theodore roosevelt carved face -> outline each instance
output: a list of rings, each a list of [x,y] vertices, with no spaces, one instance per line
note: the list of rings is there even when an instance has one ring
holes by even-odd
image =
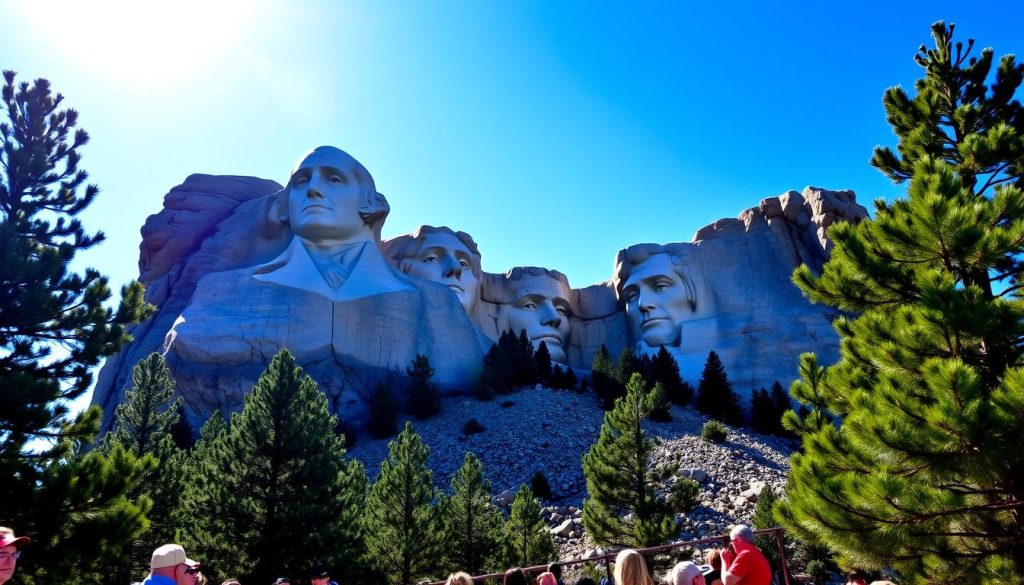
[[[540,268],[514,268],[506,277],[510,302],[504,303],[499,307],[498,326],[501,331],[509,330],[517,334],[524,329],[535,350],[544,342],[553,362],[566,363],[565,347],[569,340],[571,307],[570,300],[571,294],[567,280],[561,273]]]

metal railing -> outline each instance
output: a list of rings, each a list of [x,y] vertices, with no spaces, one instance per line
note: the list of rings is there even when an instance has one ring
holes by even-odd
[[[644,556],[670,551],[682,548],[697,548],[703,545],[722,544],[728,545],[729,539],[728,535],[719,536],[645,548],[635,549]],[[755,536],[772,536],[778,548],[782,585],[790,585],[788,569],[783,537],[785,529],[778,527],[768,529],[754,530]],[[581,559],[562,560],[556,561],[560,566],[567,567],[603,562],[605,567],[605,572],[610,582],[612,577],[611,564],[621,548],[613,552]],[[503,580],[504,572],[472,576],[474,583],[479,583],[494,579],[499,583]],[[537,575],[547,570],[547,564],[521,568],[528,576]],[[446,581],[442,580],[420,585],[444,585]]]

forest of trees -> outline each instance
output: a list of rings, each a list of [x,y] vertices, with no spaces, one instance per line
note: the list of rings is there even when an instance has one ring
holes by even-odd
[[[714,420],[792,439],[795,447],[785,494],[762,493],[754,520],[759,527],[780,522],[801,550],[815,550],[825,567],[892,571],[908,583],[1021,583],[1024,579],[1024,310],[1020,294],[1024,259],[1024,108],[1015,97],[1024,78],[1024,64],[954,39],[954,26],[939,22],[932,26],[933,45],[915,56],[924,73],[911,90],[895,86],[884,93],[885,114],[899,142],[875,150],[870,164],[907,191],[905,197],[877,202],[872,219],[829,227],[832,255],[820,274],[802,265],[792,279],[811,301],[835,309],[842,350],[837,364],[819,364],[813,353],[802,356],[791,396],[780,382],[754,391],[745,409],[716,351],[710,351],[696,389],[682,378],[672,354],[596,351],[588,376],[553,363],[546,345],[534,349],[524,332],[505,332],[487,354],[473,394],[482,401],[535,386],[586,393],[606,411],[599,437],[581,461],[588,484],[582,523],[590,539],[604,547],[662,544],[678,535],[674,519],[697,501],[698,484],[674,477],[674,466],[655,466],[644,420],[670,421],[674,407],[692,406]],[[18,565],[18,583],[130,583],[146,573],[151,549],[166,541],[180,542],[214,574],[263,584],[282,574],[299,575],[313,563],[327,563],[343,582],[411,583],[443,577],[453,566],[478,573],[554,560],[556,552],[537,497],[524,483],[507,511],[495,506],[482,462],[469,452],[446,490],[435,485],[427,446],[397,412],[428,419],[442,408],[428,356],[417,356],[401,377],[368,388],[368,435],[392,439],[377,478],[347,454],[343,428],[314,380],[282,349],[247,395],[240,413],[211,415],[194,440],[165,362],[156,353],[137,363],[110,433],[97,437],[103,413],[96,406],[73,414],[68,405],[89,391],[95,366],[130,342],[127,328],[152,314],[139,282],[126,285],[115,304],[107,279],[96,269],[72,270],[76,255],[103,242],[103,233],[89,233],[78,218],[100,192],[79,165],[89,135],[44,78],[22,83],[5,71],[0,109],[0,433],[0,521],[33,538],[32,552]]]

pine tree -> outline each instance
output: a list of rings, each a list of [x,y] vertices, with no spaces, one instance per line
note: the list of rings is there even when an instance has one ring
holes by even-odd
[[[408,399],[410,413],[420,419],[425,419],[435,415],[440,412],[441,408],[439,393],[436,387],[431,381],[435,371],[426,355],[418,354],[410,367],[406,368],[406,372],[410,379],[410,385]]]
[[[287,350],[280,351],[246,397],[242,412],[233,415],[228,430],[212,419],[204,428],[196,450],[202,474],[186,493],[186,505],[195,520],[196,530],[192,535],[197,552],[226,573],[242,576],[243,581],[270,582],[277,574],[298,574],[320,559],[333,566],[352,567],[361,548],[358,521],[365,491],[365,477],[361,463],[346,459],[342,438],[335,434],[336,418],[329,412],[327,399],[309,376],[305,375]]]
[[[762,388],[752,393],[751,398],[751,410],[750,427],[759,433],[766,434],[771,434],[776,430],[773,421],[777,413],[780,418],[781,414],[776,412],[774,402],[766,389]]]
[[[666,422],[672,420],[671,409],[671,404],[669,400],[662,384],[659,382],[654,384],[649,393],[651,404],[649,420],[659,422]]]
[[[183,406],[179,405],[177,410],[178,418],[171,430],[171,435],[176,445],[183,450],[191,450],[195,443],[195,439],[193,429],[186,416]]]
[[[990,86],[994,55],[989,48],[970,58],[973,42],[953,44],[953,27],[940,22],[932,26],[935,49],[921,49],[915,60],[925,69],[912,99],[898,86],[885,93],[887,117],[899,139],[898,154],[887,148],[876,149],[872,163],[897,183],[910,182],[906,199],[876,203],[875,218],[855,225],[835,224],[828,231],[835,248],[820,277],[803,268],[793,278],[812,301],[841,309],[846,315],[834,322],[842,340],[840,362],[823,369],[811,355],[803,357],[800,380],[791,387],[795,399],[811,408],[806,419],[787,412],[785,424],[802,435],[802,449],[792,457],[787,495],[779,505],[780,519],[801,538],[829,546],[844,564],[867,568],[894,566],[911,582],[1018,583],[1024,581],[1024,396],[1024,305],[1020,296],[1024,240],[1024,109],[1014,97],[1024,77],[1024,66],[1003,56]]]
[[[614,379],[623,387],[627,384],[633,374],[639,372],[639,361],[634,351],[630,346],[626,346],[620,352],[616,360],[614,370]]]
[[[696,407],[699,411],[728,424],[736,426],[741,425],[743,421],[743,417],[738,395],[733,390],[728,378],[725,368],[716,352],[710,351],[698,386]]]
[[[758,494],[757,501],[751,519],[752,528],[759,530],[777,527],[778,523],[775,519],[773,509],[778,498],[771,486],[766,484]],[[781,559],[776,538],[772,536],[756,536],[755,544],[769,562],[774,573],[781,568]]]
[[[661,346],[658,352],[651,361],[650,369],[652,382],[661,383],[669,400],[674,404],[681,406],[685,406],[692,400],[694,393],[693,387],[682,379],[677,361],[665,347]]]
[[[547,386],[553,387],[552,380],[552,360],[546,342],[542,341],[534,354],[535,369],[538,377],[538,381]]]
[[[186,455],[175,443],[172,432],[180,417],[181,399],[173,399],[174,389],[170,371],[160,354],[153,353],[135,365],[132,371],[132,386],[116,410],[113,431],[104,437],[103,450],[108,453],[116,444],[139,459],[151,454],[157,464],[136,484],[129,489],[128,498],[139,503],[145,498],[152,503],[148,516],[149,526],[145,533],[129,547],[132,562],[111,568],[110,581],[127,583],[147,570],[152,550],[164,543],[176,541],[176,529],[185,523],[180,499],[185,483]]]
[[[102,233],[88,234],[77,216],[91,204],[99,192],[94,184],[83,187],[89,175],[78,167],[89,134],[77,127],[78,112],[62,108],[63,96],[53,94],[46,79],[15,84],[15,72],[5,70],[0,105],[0,172],[0,482],[5,491],[0,500],[0,519],[34,538],[33,555],[19,566],[17,579],[29,583],[39,580],[95,580],[98,568],[122,561],[124,547],[145,527],[144,508],[126,502],[125,491],[151,465],[117,449],[108,454],[74,452],[95,440],[102,414],[94,407],[71,419],[68,406],[91,386],[91,369],[130,340],[124,328],[148,316],[152,309],[142,301],[142,287],[136,282],[122,289],[117,311],[105,307],[112,295],[105,277],[92,268],[80,273],[68,270],[77,252],[91,249],[103,240]],[[33,441],[31,456],[25,447]]]
[[[379,476],[366,500],[364,523],[369,557],[378,571],[386,577],[387,582],[397,585],[408,585],[426,578],[438,578],[443,560],[444,541],[441,537],[440,519],[437,508],[433,505],[436,495],[427,461],[429,451],[407,421],[405,428],[389,445],[389,458],[382,462]]]
[[[681,479],[660,496],[657,492],[664,482],[676,472],[676,466],[670,465],[656,467],[653,462],[654,441],[645,434],[642,425],[652,408],[652,401],[639,374],[634,374],[627,385],[626,397],[616,402],[615,408],[605,415],[598,440],[583,457],[583,470],[587,479],[588,495],[583,507],[583,527],[598,545],[641,547],[663,544],[678,532],[673,519],[675,511],[687,511],[694,505],[698,491],[697,483],[687,479]]]
[[[789,411],[792,405],[790,396],[779,381],[775,381],[772,386],[770,397],[773,403],[776,415],[773,424],[773,434],[784,436],[792,436],[790,432],[785,429],[782,423],[782,419],[786,412]]]
[[[124,399],[116,408],[113,431],[104,438],[107,444],[117,443],[138,457],[154,452],[157,444],[164,436],[169,436],[179,417],[178,413],[182,403],[180,398],[174,399],[174,387],[170,372],[163,357],[156,353],[152,353],[135,365],[132,371],[132,388],[126,391]]]
[[[397,406],[391,392],[390,387],[383,381],[379,381],[371,395],[368,407],[367,431],[372,437],[380,439],[394,435],[397,430],[396,426]]]
[[[555,558],[554,543],[541,514],[541,505],[527,486],[523,483],[517,492],[512,504],[509,518],[505,525],[505,531],[507,547],[505,565],[524,567],[548,563]]]
[[[519,334],[514,345],[512,364],[513,369],[512,374],[515,386],[520,387],[531,387],[537,383],[538,379],[538,374],[534,357],[534,351],[533,346],[526,333],[525,329],[519,331]]]
[[[615,400],[624,394],[624,389],[616,380],[615,366],[607,347],[602,344],[592,360],[591,371],[591,380],[590,384],[603,410],[612,410]]]
[[[495,561],[501,547],[503,519],[501,513],[491,502],[491,483],[484,477],[482,463],[471,453],[466,453],[461,469],[451,479],[453,494],[445,503],[443,510],[444,538],[450,566],[474,575],[499,569]]]

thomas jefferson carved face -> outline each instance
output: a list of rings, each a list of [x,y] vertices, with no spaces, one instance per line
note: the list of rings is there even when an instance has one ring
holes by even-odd
[[[373,233],[359,213],[367,192],[359,183],[353,159],[342,151],[329,147],[321,147],[308,154],[294,169],[288,185],[288,219],[294,233],[304,240],[320,244],[337,244],[373,239]]]
[[[693,307],[687,295],[686,287],[676,270],[668,254],[660,253],[651,256],[645,261],[634,267],[622,287],[622,295],[626,303],[626,311],[634,339],[641,339],[650,347],[679,344],[682,324],[693,313]]]
[[[535,350],[544,341],[553,362],[566,363],[565,347],[570,331],[569,313],[570,315],[569,290],[565,284],[547,275],[536,276],[525,274],[521,279],[508,283],[514,290],[514,301],[508,304],[501,305],[498,320],[499,330],[510,330],[517,334],[524,329]]]
[[[438,231],[426,234],[421,241],[418,254],[406,264],[410,275],[446,285],[455,292],[466,311],[470,311],[479,294],[479,280],[473,273],[472,266],[473,254],[465,244],[452,234]]]

